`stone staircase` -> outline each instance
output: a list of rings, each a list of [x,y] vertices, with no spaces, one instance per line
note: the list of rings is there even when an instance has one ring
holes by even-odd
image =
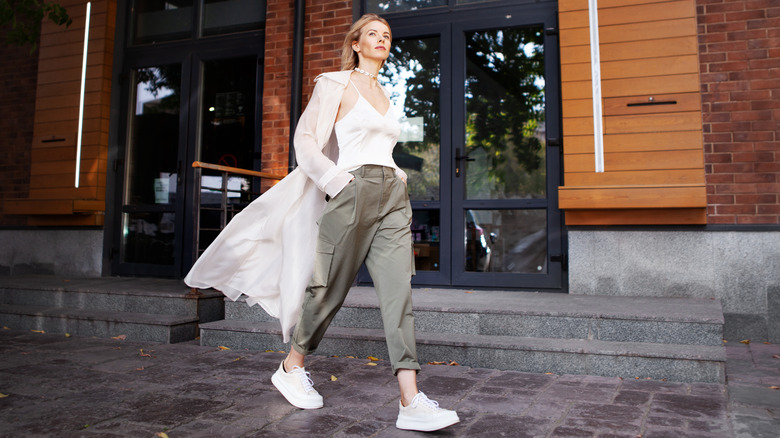
[[[0,276],[0,325],[16,330],[42,330],[48,333],[68,333],[75,336],[111,337],[125,335],[126,339],[167,343],[173,343],[193,340],[198,336],[199,324],[224,318],[223,295],[215,291],[193,291],[178,280],[105,277],[107,278],[76,278],[70,279],[52,276]]]
[[[636,378],[666,379],[670,381],[725,383],[725,349],[722,344],[723,314],[719,300],[708,299],[598,296],[546,293],[496,291],[473,291],[423,288],[413,291],[419,362],[454,361],[462,365],[538,373],[579,374]],[[363,357],[371,356],[387,359],[381,316],[373,288],[355,286],[348,296],[344,306],[335,318],[316,354]],[[201,324],[201,345],[253,350],[286,350],[290,346],[282,343],[280,325],[257,306],[249,307],[241,300],[235,302],[225,300],[225,320]]]

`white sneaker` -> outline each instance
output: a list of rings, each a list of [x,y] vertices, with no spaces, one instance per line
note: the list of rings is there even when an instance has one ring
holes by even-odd
[[[438,406],[438,402],[431,400],[423,393],[419,392],[408,406],[404,407],[399,400],[399,413],[396,424],[397,429],[412,430],[427,432],[439,430],[459,422],[460,421],[455,411],[441,408]]]
[[[313,387],[313,383],[308,372],[303,368],[295,366],[289,373],[284,370],[283,360],[279,368],[274,374],[271,379],[273,384],[292,405],[302,409],[317,409],[323,407],[323,398]]]

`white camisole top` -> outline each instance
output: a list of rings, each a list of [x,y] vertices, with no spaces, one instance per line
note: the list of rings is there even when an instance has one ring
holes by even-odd
[[[346,171],[352,171],[364,165],[379,165],[399,169],[391,156],[401,130],[400,124],[393,115],[392,106],[383,115],[366,100],[360,93],[350,79],[350,83],[358,93],[358,98],[356,104],[343,118],[336,122],[334,127],[338,141],[339,153],[337,167]]]

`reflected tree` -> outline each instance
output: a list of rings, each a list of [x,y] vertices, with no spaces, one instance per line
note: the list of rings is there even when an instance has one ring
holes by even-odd
[[[469,154],[477,152],[483,154],[487,162],[486,175],[498,186],[514,186],[524,182],[517,180],[516,170],[523,169],[527,175],[543,170],[544,154],[539,130],[544,127],[544,36],[540,28],[519,27],[467,33],[467,73],[466,82],[467,118],[466,122],[467,150]],[[522,189],[527,193],[538,192],[538,188],[528,186]]]

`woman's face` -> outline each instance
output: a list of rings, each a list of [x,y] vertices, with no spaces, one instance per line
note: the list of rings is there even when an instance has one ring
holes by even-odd
[[[360,39],[352,44],[353,49],[365,58],[385,61],[388,57],[391,44],[391,35],[389,27],[379,21],[373,21],[368,23],[363,27]]]

